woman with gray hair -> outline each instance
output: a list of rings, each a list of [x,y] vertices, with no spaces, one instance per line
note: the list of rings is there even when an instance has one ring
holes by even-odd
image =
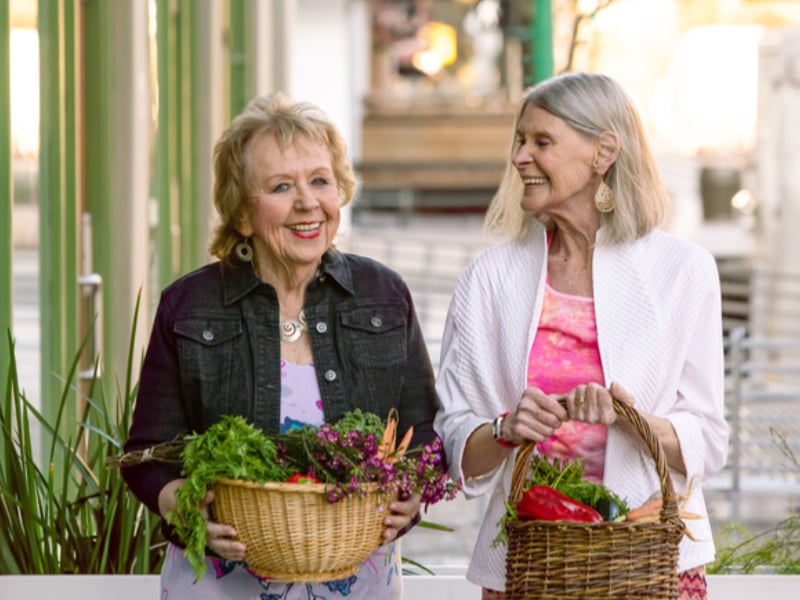
[[[729,433],[723,415],[723,343],[720,289],[715,260],[707,250],[659,229],[668,213],[669,200],[635,106],[618,82],[602,74],[568,73],[547,80],[527,91],[516,115],[513,143],[506,172],[486,215],[486,229],[507,238],[479,255],[460,277],[445,324],[437,388],[442,406],[433,425],[444,440],[452,477],[462,479],[467,496],[491,495],[466,577],[483,588],[483,599],[504,597],[506,546],[493,544],[508,495],[517,446],[528,439],[537,442],[537,450],[559,460],[582,460],[586,478],[607,486],[635,508],[659,491],[659,480],[647,449],[627,422],[617,418],[611,397],[632,404],[651,426],[663,446],[678,496],[685,497],[684,509],[701,517],[686,523],[689,533],[679,546],[680,598],[706,598],[704,564],[714,559],[714,546],[700,483],[724,467]]]
[[[240,416],[268,434],[335,422],[356,408],[386,419],[392,410],[399,413],[398,436],[414,427],[410,447],[431,443],[436,438],[431,423],[438,407],[433,372],[409,290],[398,274],[372,259],[338,251],[334,245],[340,221],[340,209],[354,198],[356,180],[343,138],[330,120],[315,106],[275,94],[254,99],[221,136],[215,147],[215,205],[220,218],[209,248],[217,260],[179,278],[162,292],[142,370],[131,429],[124,452],[141,451],[192,433],[202,433],[226,415]],[[215,495],[210,491],[201,506],[206,522],[207,575],[198,581],[168,520],[176,505],[176,490],[185,483],[180,465],[145,462],[123,468],[122,474],[134,494],[151,510],[163,517],[164,531],[170,541],[161,574],[162,598],[270,598],[316,600],[345,597],[402,599],[402,571],[398,537],[416,524],[422,499],[418,493],[392,500],[387,507],[381,545],[350,578],[316,583],[277,581],[257,576],[245,563],[247,549],[233,527],[208,519]]]

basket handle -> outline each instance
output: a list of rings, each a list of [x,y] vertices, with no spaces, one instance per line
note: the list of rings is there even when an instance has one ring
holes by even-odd
[[[663,504],[660,514],[661,522],[680,521],[679,512],[671,476],[663,447],[648,423],[634,407],[616,398],[612,398],[614,410],[621,417],[635,426],[638,433],[646,444],[655,463],[656,470],[659,476]],[[519,448],[516,456],[509,499],[511,505],[515,507],[521,498],[530,464],[530,459],[536,443],[532,441],[528,441]],[[566,398],[560,400],[562,405],[566,406]]]

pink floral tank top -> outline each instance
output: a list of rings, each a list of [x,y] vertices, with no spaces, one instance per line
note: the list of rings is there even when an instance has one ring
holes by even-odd
[[[547,282],[541,319],[529,356],[527,380],[529,386],[535,386],[549,394],[564,394],[572,390],[576,385],[595,382],[605,386],[597,339],[597,333],[593,298],[576,296],[562,293],[552,288]],[[607,426],[571,421],[563,424],[543,443],[537,445],[539,451],[552,457],[572,460],[583,459],[586,465],[585,478],[598,483],[602,483],[607,433]]]

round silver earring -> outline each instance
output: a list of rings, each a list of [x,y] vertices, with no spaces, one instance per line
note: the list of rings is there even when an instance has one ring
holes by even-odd
[[[253,257],[253,249],[250,244],[248,239],[246,239],[236,244],[235,248],[235,252],[238,259],[243,262],[251,262]]]

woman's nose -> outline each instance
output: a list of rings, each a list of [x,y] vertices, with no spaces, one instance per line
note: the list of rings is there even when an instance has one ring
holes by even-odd
[[[298,194],[295,203],[296,207],[308,210],[316,207],[320,204],[310,186],[302,185],[298,187]]]
[[[529,164],[533,162],[533,158],[526,145],[523,144],[515,153],[512,159],[512,163],[515,167],[519,168],[521,166]]]

